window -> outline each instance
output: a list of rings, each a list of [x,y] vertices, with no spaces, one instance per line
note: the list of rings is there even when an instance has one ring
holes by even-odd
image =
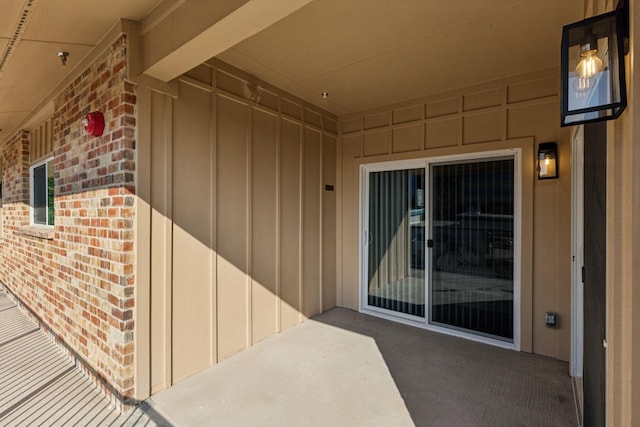
[[[33,225],[54,226],[54,176],[53,159],[51,158],[33,165],[30,169],[31,195],[31,222]]]

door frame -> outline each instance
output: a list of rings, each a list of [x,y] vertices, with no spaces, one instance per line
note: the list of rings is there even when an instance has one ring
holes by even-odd
[[[584,322],[584,289],[582,271],[584,264],[584,126],[576,126],[572,134],[572,264],[571,323],[571,349],[570,372],[571,376],[581,378],[583,374],[583,354],[584,348],[583,344]]]
[[[495,346],[520,351],[521,343],[521,323],[522,241],[522,193],[523,189],[522,170],[522,148],[508,148],[504,149],[463,153],[414,159],[385,161],[360,164],[359,179],[359,221],[358,225],[359,247],[358,310],[364,313],[433,331]],[[367,301],[368,245],[369,236],[365,226],[367,224],[369,212],[368,205],[369,183],[368,176],[370,172],[419,168],[425,168],[425,227],[431,222],[430,201],[427,209],[427,202],[430,198],[430,166],[448,162],[481,160],[500,157],[512,157],[514,162],[514,254],[513,341],[510,342],[436,325],[430,324],[429,294],[431,275],[431,257],[425,256],[425,317],[422,318],[375,307],[368,306]],[[424,254],[429,253],[426,244],[429,237],[425,238]]]

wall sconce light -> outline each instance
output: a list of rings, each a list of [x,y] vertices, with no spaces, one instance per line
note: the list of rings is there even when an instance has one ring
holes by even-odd
[[[561,126],[568,126],[591,122],[616,119],[627,106],[624,58],[625,52],[625,40],[628,40],[628,6],[626,0],[620,0],[615,11],[590,18],[563,27],[561,59]]]
[[[557,148],[556,142],[548,142],[546,143],[540,143],[538,151],[538,179],[550,179],[558,177]]]

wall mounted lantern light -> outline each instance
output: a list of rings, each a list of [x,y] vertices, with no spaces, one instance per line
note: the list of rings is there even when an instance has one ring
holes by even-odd
[[[538,179],[549,179],[558,177],[557,147],[556,142],[549,142],[545,143],[540,143],[538,150]]]
[[[590,18],[563,27],[561,61],[561,105],[562,127],[590,122],[614,119],[620,115],[627,105],[624,57],[625,53],[625,41],[628,41],[628,6],[625,0],[620,1],[615,11]]]

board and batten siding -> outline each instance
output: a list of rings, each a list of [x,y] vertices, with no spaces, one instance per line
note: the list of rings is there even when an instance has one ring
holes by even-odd
[[[340,117],[341,129],[338,164],[338,259],[337,305],[359,310],[359,169],[361,164],[514,148],[522,149],[522,210],[521,349],[565,360],[570,357],[571,281],[571,145],[569,131],[560,127],[559,102],[559,69],[550,69],[405,102],[384,108]],[[537,144],[554,140],[558,143],[559,179],[538,181],[536,177]],[[545,326],[544,314],[548,311],[559,313],[560,322],[558,328],[552,329]]]
[[[140,87],[139,196],[139,262],[147,264],[149,273],[138,278],[139,286],[149,286],[150,350],[150,385],[154,393],[267,337],[335,306],[336,296],[335,250],[336,204],[335,195],[337,131],[336,118],[217,61],[212,61],[198,67],[178,79],[177,98]]]

